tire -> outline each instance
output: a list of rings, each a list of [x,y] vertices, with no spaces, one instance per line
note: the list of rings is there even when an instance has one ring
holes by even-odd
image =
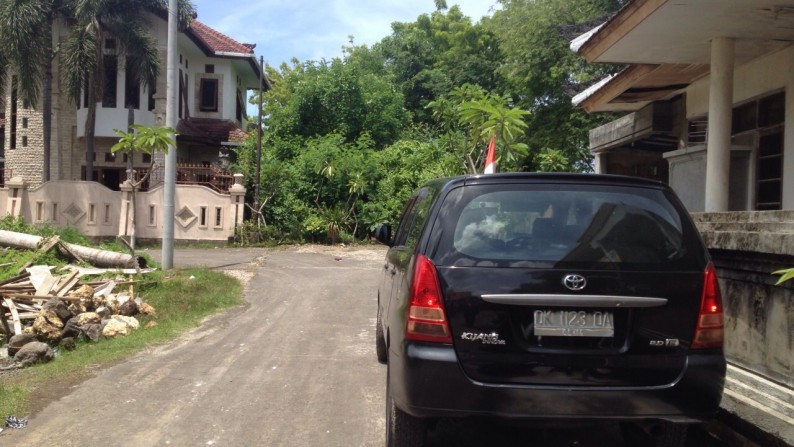
[[[385,443],[385,447],[424,447],[427,425],[426,419],[418,418],[404,412],[395,406],[388,383],[389,379],[389,375],[387,372],[386,418],[385,425],[386,430]]]
[[[688,426],[684,424],[677,424],[668,422],[664,422],[658,428],[658,433],[653,433],[654,442],[652,445],[655,447],[685,447],[687,438]]]
[[[626,422],[620,424],[621,429],[624,441],[627,446],[671,447],[685,447],[687,439],[688,425],[684,424],[677,424],[669,422],[661,422],[650,425]]]
[[[378,305],[377,319],[376,326],[375,338],[376,346],[376,354],[378,362],[382,364],[385,364],[387,360],[387,346],[385,340],[382,323],[382,318],[380,308]]]

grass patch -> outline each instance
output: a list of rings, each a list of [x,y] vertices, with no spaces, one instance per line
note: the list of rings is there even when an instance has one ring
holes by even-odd
[[[97,343],[79,342],[76,350],[70,352],[63,350],[56,359],[47,364],[37,365],[0,377],[0,421],[9,415],[20,416],[28,415],[33,408],[32,400],[38,389],[59,389],[59,382],[64,381],[70,384],[86,379],[97,367],[110,364],[129,357],[147,347],[173,339],[187,329],[197,326],[203,318],[220,310],[242,303],[242,287],[239,281],[220,272],[206,269],[187,269],[155,272],[145,276],[146,282],[138,287],[137,294],[156,309],[157,315],[153,317],[140,315],[141,328],[126,337],[103,340]],[[158,324],[149,330],[144,327],[152,320]]]

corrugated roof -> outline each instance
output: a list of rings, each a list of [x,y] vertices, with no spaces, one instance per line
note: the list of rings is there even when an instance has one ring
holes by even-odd
[[[214,53],[237,53],[246,55],[250,54],[253,55],[255,44],[241,43],[225,35],[194,19],[191,23],[190,29],[196,37],[204,43],[209,50]]]

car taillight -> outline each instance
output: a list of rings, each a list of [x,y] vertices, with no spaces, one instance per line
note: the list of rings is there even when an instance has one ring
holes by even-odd
[[[706,269],[700,310],[695,333],[691,346],[693,348],[700,348],[719,347],[723,346],[724,330],[724,320],[722,299],[715,269],[711,262]]]
[[[441,291],[435,266],[429,259],[420,254],[417,257],[410,291],[406,330],[406,338],[414,340],[435,342],[452,343],[451,337],[442,302]]]

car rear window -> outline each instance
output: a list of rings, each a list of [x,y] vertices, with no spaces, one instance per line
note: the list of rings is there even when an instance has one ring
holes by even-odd
[[[663,269],[700,268],[704,263],[702,245],[667,194],[661,190],[645,188],[617,187],[598,185],[528,185],[492,185],[468,186],[454,190],[447,196],[441,211],[443,232],[439,242],[436,262],[446,265],[526,265],[541,264],[558,267],[567,265],[575,267]]]

